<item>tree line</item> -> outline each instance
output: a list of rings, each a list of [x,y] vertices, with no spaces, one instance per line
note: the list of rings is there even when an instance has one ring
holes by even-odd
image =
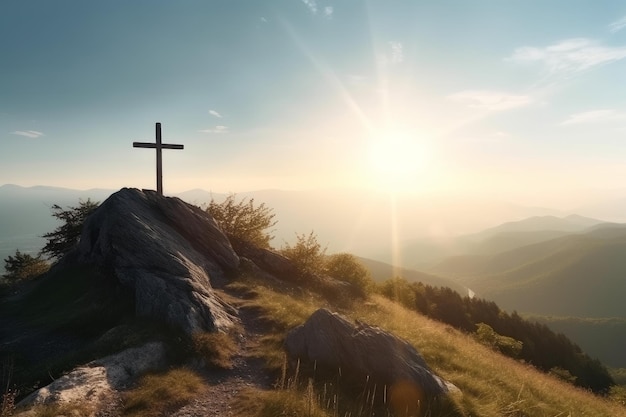
[[[401,278],[393,278],[379,285],[379,290],[383,295],[431,318],[440,321],[460,330],[474,335],[476,339],[507,355],[524,361],[545,372],[549,372],[570,382],[598,393],[606,393],[614,383],[607,370],[601,362],[588,356],[581,348],[561,333],[556,333],[543,324],[526,320],[516,312],[510,313],[500,309],[495,302],[461,295],[452,289],[445,287],[436,287],[417,282],[408,282]]]

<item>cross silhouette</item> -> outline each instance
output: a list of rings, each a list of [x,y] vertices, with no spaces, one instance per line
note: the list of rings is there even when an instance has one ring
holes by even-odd
[[[184,146],[179,144],[163,144],[161,138],[161,123],[156,123],[156,143],[140,142],[133,142],[133,147],[140,148],[152,148],[156,149],[156,173],[157,189],[157,193],[162,196],[163,195],[162,174],[162,149],[175,149],[180,150],[184,149]]]

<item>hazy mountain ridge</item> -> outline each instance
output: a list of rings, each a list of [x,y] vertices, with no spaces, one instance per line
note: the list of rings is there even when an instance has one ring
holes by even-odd
[[[426,273],[421,271],[404,268],[398,268],[386,263],[362,257],[358,257],[359,261],[368,269],[374,281],[381,282],[394,277],[401,277],[410,282],[421,282],[428,285],[442,287],[448,287],[464,296],[468,294],[468,289],[454,280],[449,278]]]
[[[604,224],[604,221],[572,214],[564,217],[558,217],[553,215],[529,217],[521,220],[502,223],[475,233],[463,235],[445,240],[419,240],[411,242],[405,242],[402,248],[403,259],[405,259],[405,265],[420,268],[429,268],[448,258],[455,256],[474,255],[490,255],[545,241],[581,231]]]
[[[626,309],[620,297],[626,290],[626,282],[622,279],[626,271],[626,260],[623,255],[626,250],[626,228],[622,225],[598,227],[583,233],[569,235],[489,256],[476,256],[468,255],[450,258],[433,268],[431,272],[446,276],[453,276],[482,296],[496,301],[507,309],[544,314],[571,315],[586,317],[626,317]]]

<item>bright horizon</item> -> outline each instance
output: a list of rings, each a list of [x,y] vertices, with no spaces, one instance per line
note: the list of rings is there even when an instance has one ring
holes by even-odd
[[[218,192],[242,192],[263,189],[353,188],[410,195],[458,195],[567,209],[601,196],[626,197],[626,151],[622,140],[626,130],[626,6],[616,2],[599,7],[591,2],[545,3],[370,1],[340,1],[288,0],[215,2],[113,1],[87,4],[73,1],[7,0],[0,14],[0,98],[0,184],[45,185],[82,189],[155,188],[154,150],[132,148],[133,141],[154,142],[154,123],[162,122],[164,143],[184,144],[184,151],[163,150],[164,192],[175,193],[198,188]]]

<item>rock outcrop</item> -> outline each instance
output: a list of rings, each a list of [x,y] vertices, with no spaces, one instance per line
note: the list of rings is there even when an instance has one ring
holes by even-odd
[[[188,204],[177,198],[159,196],[155,191],[124,188],[109,197],[86,219],[78,248],[59,266],[76,261],[97,266],[111,275],[134,293],[136,314],[155,318],[179,327],[189,334],[198,331],[222,330],[232,326],[235,320],[232,308],[220,300],[213,290],[212,283],[223,281],[228,273],[238,268],[239,260],[230,243],[213,218],[197,207]]]
[[[295,328],[288,333],[285,344],[288,355],[292,361],[297,360],[306,363],[315,363],[317,372],[341,374],[343,379],[349,379],[352,383],[375,384],[379,387],[385,386],[390,394],[401,392],[409,392],[420,401],[440,396],[456,388],[433,373],[417,350],[407,342],[379,328],[362,323],[353,324],[344,317],[324,309],[319,309],[302,325]]]
[[[118,390],[124,389],[137,377],[147,372],[162,369],[166,364],[166,353],[164,345],[159,342],[152,342],[141,347],[128,349],[116,354],[97,360],[75,369],[47,386],[36,391],[27,396],[19,403],[18,407],[30,407],[34,405],[55,403],[56,404],[79,402],[91,405],[94,411],[100,409],[108,407],[118,395]],[[18,413],[16,417],[30,417],[33,412]]]

